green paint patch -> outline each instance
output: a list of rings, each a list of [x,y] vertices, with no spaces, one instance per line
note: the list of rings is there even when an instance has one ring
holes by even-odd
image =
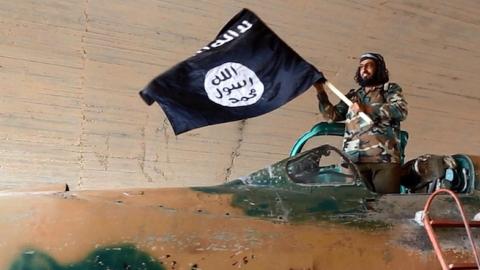
[[[363,199],[373,196],[366,189],[355,186],[348,186],[330,187],[326,186],[318,187],[294,185],[270,186],[254,186],[242,184],[240,180],[228,184],[212,187],[204,187],[194,188],[194,190],[208,193],[227,194],[233,195],[231,205],[238,208],[242,209],[247,216],[258,217],[276,221],[280,220],[284,222],[299,223],[323,221],[355,227],[363,229],[372,229],[389,228],[390,225],[381,221],[373,221],[367,218],[367,210]]]
[[[33,249],[26,249],[12,264],[8,270],[108,270],[162,270],[166,269],[161,263],[148,254],[139,250],[132,245],[123,245],[96,249],[91,253],[82,261],[65,265],[58,264],[49,254]]]
[[[307,209],[309,213],[310,212],[314,213],[317,212],[326,212],[330,213],[339,212],[338,205],[335,199],[331,198],[325,198],[325,199],[318,202],[314,206]]]

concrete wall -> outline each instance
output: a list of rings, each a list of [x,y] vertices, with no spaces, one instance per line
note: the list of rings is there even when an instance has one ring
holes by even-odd
[[[252,119],[198,129],[176,137],[160,107],[147,107],[138,96],[138,91],[156,75],[189,56],[211,40],[222,26],[243,7],[252,9],[301,55],[324,72],[326,76],[340,88],[347,89],[355,86],[352,77],[358,61],[357,56],[368,49],[384,53],[393,80],[403,86],[411,113],[403,126],[411,135],[406,157],[412,158],[423,153],[480,153],[480,121],[477,116],[480,103],[479,80],[480,62],[480,2],[469,0],[445,1],[339,1],[335,0],[255,1],[207,0],[203,1],[143,0],[134,1],[94,0],[77,1],[43,0],[0,1],[0,189],[26,187],[49,183],[68,183],[73,189],[202,185],[216,184],[248,173],[287,156],[291,146],[297,137],[321,119],[318,113],[314,90],[309,91],[287,105],[269,114]]]

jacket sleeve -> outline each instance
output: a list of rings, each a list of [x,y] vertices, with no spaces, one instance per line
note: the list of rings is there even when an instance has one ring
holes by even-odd
[[[389,121],[393,120],[398,122],[402,121],[407,117],[408,113],[407,103],[402,93],[402,88],[398,85],[394,83],[390,83],[388,90],[386,90],[385,98],[386,102],[379,106],[373,106],[373,110],[370,115],[374,121]]]
[[[323,92],[317,95],[319,102],[319,110],[322,114],[324,118],[329,119],[333,121],[342,121],[346,119],[346,113],[347,115],[348,108],[347,104],[342,101],[340,101],[337,105],[333,106],[329,100],[327,94]],[[346,96],[347,98],[351,99],[355,94],[353,88]]]

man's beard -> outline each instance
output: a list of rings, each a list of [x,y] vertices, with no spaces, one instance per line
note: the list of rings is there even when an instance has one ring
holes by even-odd
[[[359,82],[358,82],[360,86],[364,87],[369,86],[375,86],[380,84],[378,78],[377,80],[376,76],[372,76],[372,77],[364,79],[362,78],[360,78]]]

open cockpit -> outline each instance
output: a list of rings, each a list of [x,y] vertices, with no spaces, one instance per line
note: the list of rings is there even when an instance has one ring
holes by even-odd
[[[318,136],[343,136],[344,125],[340,123],[329,123],[323,122],[316,125],[296,141],[291,151],[291,157],[287,163],[287,176],[298,185],[323,186],[365,185],[368,190],[373,190],[368,181],[364,181],[355,166],[342,151],[330,145],[323,145],[302,153],[300,153],[303,147],[309,139]],[[450,155],[437,155],[427,154],[403,163],[404,153],[408,139],[408,132],[402,131],[400,135],[402,163],[401,176],[401,194],[409,194],[413,193],[430,194],[437,190],[442,188],[451,190],[457,193],[472,193],[478,185],[477,169],[475,163],[470,156],[462,154]]]

